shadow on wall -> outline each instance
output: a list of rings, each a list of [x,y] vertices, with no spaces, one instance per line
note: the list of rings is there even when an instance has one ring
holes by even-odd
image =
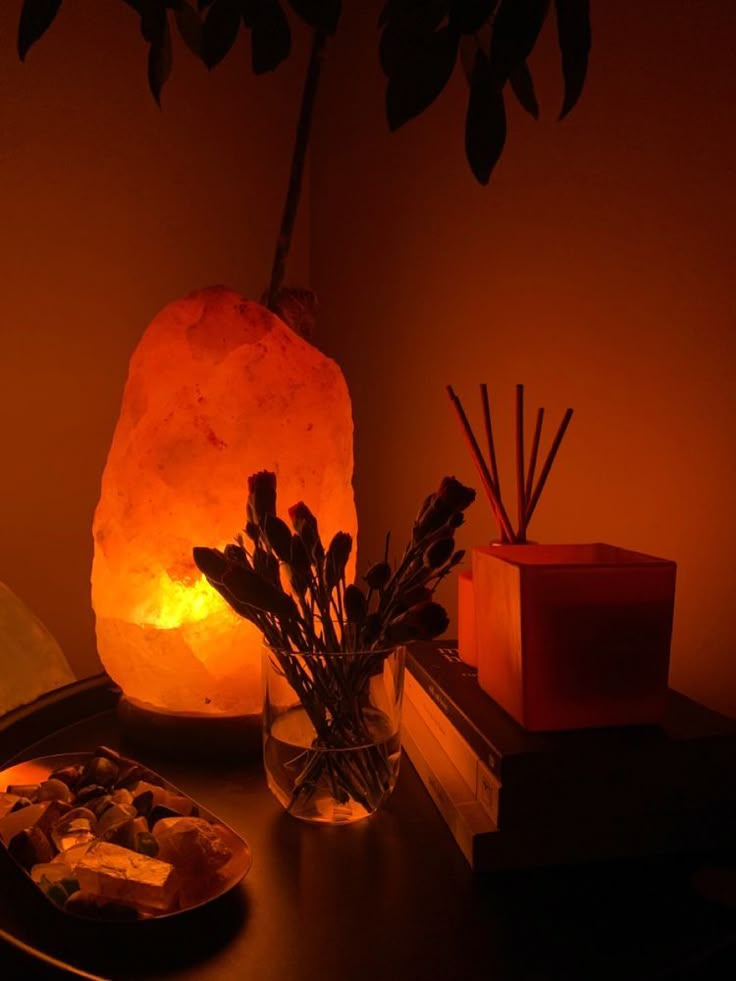
[[[587,88],[576,111],[559,126],[552,121],[559,99],[559,70],[553,36],[543,38],[531,64],[542,103],[540,124],[510,106],[508,146],[488,188],[478,188],[468,171],[462,145],[463,80],[458,76],[426,115],[393,135],[387,134],[369,10],[348,9],[342,46],[332,51],[318,123],[312,198],[314,287],[322,299],[325,349],[341,362],[352,390],[356,423],[356,494],[361,523],[361,565],[377,557],[387,528],[401,541],[427,488],[446,472],[479,486],[443,387],[450,382],[479,421],[478,382],[489,382],[502,469],[512,476],[514,383],[526,383],[530,409],[542,404],[555,419],[570,405],[577,410],[529,533],[540,542],[603,541],[677,560],[678,576],[671,684],[719,709],[736,714],[736,609],[731,590],[736,533],[731,501],[736,472],[736,336],[733,313],[734,219],[732,176],[736,159],[733,113],[736,79],[729,67],[736,12],[724,4],[705,4],[696,15],[660,1],[651,4],[597,5],[594,10],[594,48]],[[479,502],[470,512],[461,544],[485,543],[496,535],[489,509]],[[360,119],[336,136],[334,119]],[[455,602],[451,585],[440,599]]]

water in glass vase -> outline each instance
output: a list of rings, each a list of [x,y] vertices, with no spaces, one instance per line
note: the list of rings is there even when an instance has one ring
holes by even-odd
[[[361,711],[359,728],[364,734],[362,741],[353,735],[356,727],[344,725],[338,720],[333,720],[330,730],[319,739],[305,708],[297,705],[271,718],[264,729],[264,759],[269,789],[292,816],[310,821],[335,824],[354,822],[373,814],[392,792],[398,775],[400,758],[400,733],[397,725],[379,710],[368,706]]]

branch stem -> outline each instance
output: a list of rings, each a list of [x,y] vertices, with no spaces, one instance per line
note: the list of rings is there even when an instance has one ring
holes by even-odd
[[[287,194],[276,246],[266,304],[269,310],[276,313],[276,305],[285,275],[286,264],[291,244],[296,216],[300,200],[308,145],[311,132],[313,112],[327,40],[327,33],[317,30],[314,34],[311,52],[305,80],[301,106],[298,120]]]

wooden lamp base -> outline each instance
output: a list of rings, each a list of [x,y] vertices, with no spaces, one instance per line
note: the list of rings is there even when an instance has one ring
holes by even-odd
[[[262,753],[262,719],[260,714],[242,715],[209,715],[193,713],[167,713],[123,695],[118,704],[118,714],[125,742],[152,750],[167,756],[195,759],[256,759]]]

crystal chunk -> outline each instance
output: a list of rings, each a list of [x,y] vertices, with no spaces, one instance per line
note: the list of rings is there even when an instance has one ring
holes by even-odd
[[[117,900],[150,909],[164,911],[171,907],[176,896],[178,884],[174,868],[170,863],[149,857],[106,842],[96,841],[88,849],[83,857],[74,865],[73,870],[82,890],[106,899]]]

